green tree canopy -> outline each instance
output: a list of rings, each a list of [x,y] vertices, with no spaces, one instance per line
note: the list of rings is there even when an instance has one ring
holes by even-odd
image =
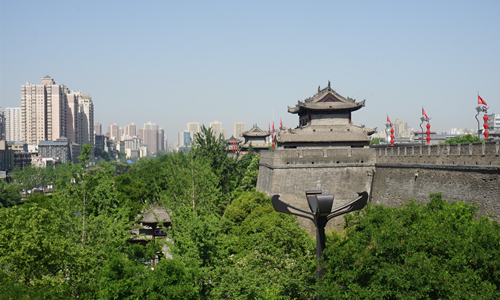
[[[345,233],[330,235],[325,252],[325,275],[322,284],[322,295],[327,299],[498,299],[500,295],[500,258],[497,254],[500,243],[500,228],[497,222],[492,222],[486,216],[476,219],[477,207],[460,202],[451,204],[443,200],[440,194],[430,194],[431,201],[424,206],[412,201],[399,208],[381,206],[369,206],[364,210],[346,215]]]
[[[372,138],[370,142],[370,145],[372,145],[386,143],[386,140],[384,138],[380,138],[376,137],[377,138]]]
[[[480,142],[479,138],[470,134],[466,134],[468,135],[458,136],[457,136],[450,138],[443,143],[444,144],[456,144],[471,143],[475,143]]]

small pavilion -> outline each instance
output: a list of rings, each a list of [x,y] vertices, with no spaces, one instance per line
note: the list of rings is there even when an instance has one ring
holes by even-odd
[[[271,145],[268,141],[268,137],[271,136],[269,132],[264,131],[257,126],[255,123],[252,128],[242,133],[243,139],[244,137],[244,142],[241,146],[242,151],[246,151],[250,148],[250,144],[254,151],[258,153],[263,150],[268,150]]]

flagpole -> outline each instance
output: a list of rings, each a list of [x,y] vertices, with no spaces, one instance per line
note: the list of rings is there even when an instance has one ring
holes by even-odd
[[[477,133],[478,141],[480,141],[480,122],[478,118],[477,117],[481,111],[481,107],[479,106],[477,106],[476,109],[477,110],[477,114],[475,116],[476,121],[477,119],[478,126]],[[479,93],[477,90],[477,97],[479,101]]]

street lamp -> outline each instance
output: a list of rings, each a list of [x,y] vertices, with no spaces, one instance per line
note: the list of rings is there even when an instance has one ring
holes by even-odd
[[[482,140],[481,139],[481,135],[480,122],[478,118],[476,117],[482,112],[486,113],[485,114],[488,112],[488,108],[485,104],[485,106],[477,106],[476,108],[477,114],[475,116],[476,119],[478,124],[478,132],[477,130],[478,136],[478,141]]]
[[[354,211],[362,209],[366,204],[368,200],[368,195],[367,191],[359,192],[357,198],[342,206],[332,209],[334,198],[334,194],[322,194],[322,191],[318,190],[314,190],[305,192],[309,207],[311,211],[309,212],[292,206],[279,200],[280,195],[276,194],[272,195],[272,204],[276,211],[305,218],[313,221],[316,227],[316,238],[317,250],[316,254],[317,260],[317,270],[316,272],[318,283],[324,274],[324,272],[322,265],[322,254],[325,247],[325,227],[328,221],[333,218]],[[317,299],[322,299],[318,294]]]

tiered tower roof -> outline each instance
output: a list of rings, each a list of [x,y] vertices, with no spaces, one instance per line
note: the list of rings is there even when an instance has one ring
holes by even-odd
[[[299,126],[295,128],[279,132],[276,135],[277,147],[322,147],[341,146],[345,147],[352,146],[358,147],[363,146],[367,146],[371,140],[370,135],[376,132],[376,128],[367,128],[363,125],[356,125],[351,122],[351,113],[365,106],[365,100],[359,102],[349,97],[345,98],[331,88],[330,82],[328,82],[328,86],[322,89],[318,88],[318,92],[313,96],[302,101],[298,101],[298,104],[294,107],[288,107],[288,112],[299,115]]]
[[[332,89],[329,80],[328,86],[323,89],[318,88],[318,92],[313,96],[302,101],[299,100],[295,107],[288,107],[288,112],[293,113],[304,113],[307,111],[321,111],[330,112],[342,110],[347,111],[355,111],[365,106],[365,100],[358,102],[351,98],[350,97],[346,98],[342,96]]]

